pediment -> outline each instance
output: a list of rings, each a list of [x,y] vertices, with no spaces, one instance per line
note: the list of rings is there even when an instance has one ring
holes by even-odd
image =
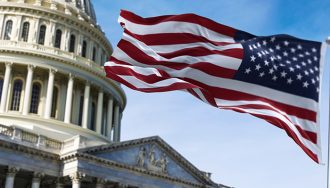
[[[116,162],[117,163],[127,165],[147,171],[187,181],[194,183],[213,184],[213,182],[202,172],[195,167],[159,137],[151,137],[136,140],[128,141],[106,145],[90,148],[86,149],[81,152],[98,157],[104,159]]]

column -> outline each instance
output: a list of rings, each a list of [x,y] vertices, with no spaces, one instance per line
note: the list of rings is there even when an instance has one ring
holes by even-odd
[[[103,178],[97,178],[96,185],[95,187],[98,188],[103,188],[105,183],[106,183],[106,180]]]
[[[41,179],[44,175],[43,173],[34,172],[33,178],[32,180],[32,184],[31,188],[38,188],[40,187],[40,183]]]
[[[49,119],[51,115],[52,101],[53,97],[54,81],[55,74],[56,70],[50,69],[49,71],[49,75],[47,89],[46,102],[45,107],[45,111],[44,118]]]
[[[81,184],[81,181],[84,176],[85,178],[85,174],[84,174],[80,172],[77,172],[72,174],[71,173],[70,178],[72,182],[72,188],[80,188]]]
[[[88,128],[88,113],[89,107],[90,91],[90,83],[88,82],[86,82],[84,94],[84,101],[83,108],[82,123],[82,127],[86,129]]]
[[[67,89],[66,101],[65,108],[65,113],[64,122],[67,123],[71,123],[72,104],[73,89],[74,81],[74,77],[70,72],[69,77]]]
[[[2,92],[0,108],[0,113],[4,113],[5,112],[6,104],[8,96],[8,91],[11,74],[12,68],[12,63],[6,63],[6,68],[5,72],[3,85]]]
[[[104,95],[102,89],[100,89],[98,95],[97,109],[96,124],[96,132],[99,134],[101,134],[102,124],[103,106],[103,97]]]
[[[6,178],[5,187],[6,188],[14,188],[14,183],[16,174],[19,170],[19,168],[10,166],[9,165]]]
[[[120,132],[119,128],[120,130],[119,123],[119,115],[120,117],[119,113],[120,109],[119,110],[119,105],[116,105],[114,111],[115,109],[114,114],[114,136],[113,141],[115,142],[119,142],[120,140]]]
[[[20,26],[19,28],[20,24],[21,26],[22,16],[18,16],[16,20],[16,25],[14,21],[13,25],[12,36],[11,40],[18,41],[20,32]]]
[[[56,182],[55,180],[56,186],[54,187],[59,188],[64,188],[64,186],[62,178],[57,178]]]
[[[112,97],[110,97],[108,101],[107,114],[107,127],[108,125],[107,131],[107,135],[110,141],[112,139],[111,137],[111,133],[113,126],[113,103],[114,101]]]
[[[28,65],[28,70],[27,74],[26,83],[24,94],[23,112],[23,115],[27,115],[29,113],[29,109],[31,100],[31,91],[33,78],[33,74],[35,66],[31,65]]]

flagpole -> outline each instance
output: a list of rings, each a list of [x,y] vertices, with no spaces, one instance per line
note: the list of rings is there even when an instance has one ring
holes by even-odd
[[[328,122],[329,126],[328,124],[328,149],[327,164],[327,188],[330,188],[329,181],[330,169],[329,165],[330,157],[330,94],[329,96],[329,114],[328,118],[329,116]],[[330,35],[326,40],[326,43],[329,47],[330,45]],[[329,95],[330,93],[330,85],[329,87]],[[330,78],[330,73],[329,76]],[[330,63],[329,61],[328,63]]]

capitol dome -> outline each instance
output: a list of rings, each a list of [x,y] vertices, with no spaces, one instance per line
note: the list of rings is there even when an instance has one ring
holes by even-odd
[[[90,0],[0,0],[0,21],[1,25],[0,46],[0,130],[15,130],[28,141],[38,143],[42,137],[48,144],[50,151],[56,150],[66,142],[79,137],[85,147],[120,141],[120,125],[122,114],[126,104],[126,95],[118,83],[105,77],[105,73],[103,69],[103,64],[112,52],[111,45],[97,24],[94,9]]]

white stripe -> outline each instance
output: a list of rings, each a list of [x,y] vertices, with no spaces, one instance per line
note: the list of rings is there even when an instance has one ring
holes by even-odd
[[[125,40],[129,42],[136,47],[141,50],[147,55],[153,58],[158,61],[166,61],[169,63],[173,62],[177,63],[194,64],[198,63],[199,62],[206,62],[222,67],[230,69],[237,70],[239,67],[242,61],[241,59],[231,57],[223,55],[215,54],[211,55],[194,57],[192,56],[180,56],[168,59],[163,57],[159,55],[151,48],[143,43],[132,37],[124,33],[123,35],[123,39],[121,40]],[[114,57],[118,54],[114,53]]]
[[[304,130],[313,132],[317,133],[319,132],[317,123],[307,120],[291,115],[289,115],[281,110],[274,107],[267,103],[260,101],[242,101],[244,100],[238,101],[234,101],[226,100],[215,98],[215,100],[218,106],[222,107],[226,107],[235,106],[252,104],[268,106],[269,107],[274,108],[274,110],[279,111],[279,113],[288,118],[294,124],[300,127]]]
[[[193,88],[193,89],[198,96],[199,96],[202,101],[208,104],[209,104],[209,103],[205,97],[204,95],[199,88]]]
[[[302,137],[296,127],[289,121],[281,115],[275,112],[270,110],[266,110],[262,109],[263,110],[253,109],[240,109],[239,107],[239,109],[244,111],[245,112],[258,115],[264,115],[268,116],[275,117],[281,120],[286,124],[289,126],[289,127],[303,144],[304,145],[308,148],[314,153],[319,156],[321,153],[320,146],[315,144],[308,140]],[[318,134],[319,136],[319,133]]]
[[[158,69],[150,67],[141,67],[129,65],[125,65],[114,63],[116,62],[109,61],[104,64],[104,66],[119,67],[128,68],[137,73],[143,75],[147,76],[151,75],[155,75],[159,77],[163,77],[162,76],[158,70]]]
[[[254,84],[244,82],[231,79],[228,79],[212,76],[199,70],[191,68],[178,71],[171,69],[167,67],[156,65],[157,66],[147,65],[143,64],[134,60],[118,48],[117,47],[113,55],[116,59],[124,61],[132,64],[136,66],[145,67],[151,67],[163,70],[173,77],[180,78],[184,78],[183,77],[192,79],[213,87],[223,88],[250,94],[282,103],[297,107],[299,107],[317,112],[318,110],[318,103],[311,99],[287,93],[262,86]]]
[[[224,51],[224,50],[235,49],[243,49],[242,45],[240,43],[232,44],[225,45],[221,46],[214,45],[210,43],[198,42],[195,43],[183,44],[161,45],[150,45],[150,49],[151,48],[157,53],[170,53],[184,49],[188,48],[201,47],[211,50]]]
[[[143,81],[133,76],[116,75],[118,76],[136,87],[140,89],[158,88],[163,87],[169,86],[175,83],[188,83],[184,81],[176,78],[172,78],[164,80],[154,83],[151,84]]]
[[[233,38],[213,31],[198,24],[191,23],[187,22],[171,21],[166,22],[162,22],[158,24],[152,25],[144,25],[131,22],[120,16],[118,19],[119,24],[124,22],[125,26],[123,26],[131,32],[140,35],[154,34],[175,33],[188,33],[200,36],[207,38],[212,41],[233,43],[235,42]]]

